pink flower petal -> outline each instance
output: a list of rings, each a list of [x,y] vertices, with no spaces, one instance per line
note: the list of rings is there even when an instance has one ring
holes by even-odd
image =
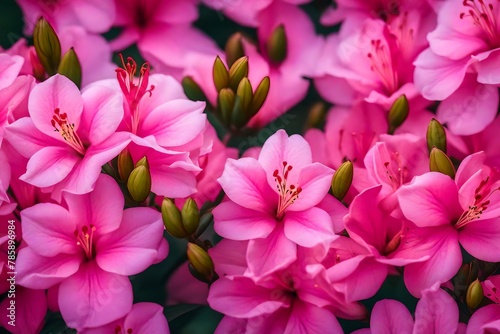
[[[287,211],[301,211],[313,207],[323,200],[327,194],[331,186],[331,181],[333,174],[333,170],[319,163],[313,163],[301,169],[298,180],[298,185],[303,189],[298,198],[294,203],[288,207]]]
[[[16,263],[17,277],[17,283],[25,287],[35,289],[46,289],[62,281],[77,272],[83,259],[83,254],[80,256],[73,254],[60,254],[54,257],[44,257],[35,253],[31,248],[27,247],[19,251]]]
[[[0,324],[11,333],[15,334],[34,333],[40,333],[42,330],[43,324],[47,310],[47,298],[44,290],[34,290],[16,286],[15,299],[8,298],[4,298],[0,305],[0,307],[3,312],[0,318]],[[11,308],[12,310],[11,301],[15,301],[15,321],[11,318],[9,308]],[[15,326],[8,324],[13,322]]]
[[[284,232],[287,238],[301,246],[306,247],[312,247],[319,244],[333,241],[336,237],[333,232],[333,225],[329,215],[324,210],[314,207],[304,211],[290,212],[286,212],[284,220]]]
[[[343,330],[332,312],[331,312],[325,308],[321,308],[305,302],[298,301],[293,303],[292,311],[291,313],[284,333],[289,334],[301,333],[320,334],[327,333],[338,334],[343,333]]]
[[[277,223],[276,219],[268,213],[245,208],[231,201],[227,201],[219,205],[213,210],[214,220],[214,226],[215,230],[220,236],[234,240],[248,240],[258,238],[266,238],[274,229]]]
[[[470,319],[467,328],[466,334],[485,334],[498,332],[500,329],[500,305],[488,305],[481,308],[474,313]]]
[[[459,240],[464,249],[473,256],[481,260],[491,262],[496,262],[500,261],[500,218],[495,218],[493,219],[489,219],[469,222],[463,229],[459,231]]]
[[[418,302],[415,313],[415,325],[413,333],[430,333],[441,334],[456,333],[459,319],[459,311],[455,300],[447,293],[439,288],[439,285],[434,289],[427,290],[423,292],[422,299]]]
[[[143,271],[155,262],[157,250],[163,235],[164,226],[161,220],[161,214],[157,211],[150,208],[131,208],[124,211],[122,221],[118,230],[112,233],[108,233],[98,240],[96,246],[98,250],[96,261],[101,268],[109,272],[128,276],[137,274]]]
[[[384,299],[384,300],[377,302],[373,308],[370,320],[371,330],[371,334],[389,334],[412,333],[413,325],[413,320],[411,315],[405,305],[398,301],[389,299]]]
[[[133,297],[132,292],[132,287],[128,277],[106,272],[99,268],[95,262],[89,262],[83,265],[78,272],[61,283],[59,290],[59,307],[64,320],[69,327],[79,329],[87,327],[95,327],[103,325],[123,317],[131,310]]]
[[[125,319],[123,327],[128,329],[129,328],[138,333],[161,333],[168,334],[170,333],[167,321],[163,312],[163,307],[155,303],[143,302],[132,305],[132,309]]]

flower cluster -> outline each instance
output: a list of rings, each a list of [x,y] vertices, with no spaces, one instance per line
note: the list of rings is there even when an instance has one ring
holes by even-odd
[[[195,318],[198,307],[209,313],[215,333],[500,333],[500,67],[500,0],[337,0],[334,4],[317,0],[91,0],[16,0],[24,17],[24,37],[0,52],[0,289],[0,325],[12,333],[39,333],[59,327],[85,333],[163,333],[192,331],[194,327],[182,327],[181,322]],[[226,31],[209,35],[217,19]],[[389,285],[398,284],[397,293],[386,293]],[[206,26],[204,12],[216,15]]]

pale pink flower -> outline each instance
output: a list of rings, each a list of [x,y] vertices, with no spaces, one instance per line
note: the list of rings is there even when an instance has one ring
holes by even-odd
[[[15,55],[11,56],[5,53],[0,53],[0,90],[1,90],[11,85],[18,76],[24,63],[24,59],[22,57]]]
[[[101,166],[116,156],[130,141],[128,133],[114,133],[123,117],[122,101],[121,96],[113,91],[100,86],[89,87],[81,94],[77,87],[65,76],[56,75],[34,87],[29,98],[29,117],[20,118],[6,128],[6,139],[23,155],[29,159],[26,173],[21,176],[22,180],[41,188],[54,187],[54,196],[62,191],[78,194],[90,192],[101,171]]]
[[[124,202],[123,196],[117,184],[108,176],[102,175],[97,181],[93,192],[82,196],[65,193],[64,198],[67,207],[49,203],[38,204],[21,212],[21,217],[23,224],[23,237],[27,246],[19,251],[17,261],[18,283],[23,286],[35,289],[46,289],[60,283],[58,294],[58,306],[67,325],[77,329],[100,326],[123,317],[132,309],[132,289],[128,276],[138,274],[158,260],[158,253],[164,249],[163,228],[160,212],[149,208],[134,208],[123,210]]]
[[[331,241],[335,238],[332,220],[329,214],[316,206],[323,200],[329,188],[333,171],[327,167],[318,163],[312,163],[311,150],[306,141],[298,135],[288,136],[285,131],[281,130],[266,140],[258,159],[244,158],[238,160],[228,159],[224,172],[219,181],[229,199],[214,209],[215,229],[220,236],[235,240],[250,240],[247,253],[250,273],[256,276],[262,276],[285,267],[296,259],[297,244],[306,247],[311,247],[317,244]]]
[[[450,130],[456,134],[467,135],[479,132],[492,122],[497,112],[499,99],[497,87],[500,83],[498,67],[498,48],[500,44],[500,31],[498,27],[498,20],[500,16],[498,1],[484,0],[454,0],[445,2],[439,11],[437,28],[428,35],[430,47],[421,54],[416,61],[415,82],[424,97],[430,100],[444,100],[443,104],[438,111],[438,117],[449,124]]]
[[[119,334],[142,333],[157,333],[168,334],[170,333],[167,321],[163,313],[163,307],[157,304],[148,302],[135,303],[128,314],[121,319],[109,323],[109,324],[97,328],[85,329],[79,332],[83,334],[106,334],[110,333]]]
[[[89,32],[100,33],[108,31],[112,24],[115,17],[115,5],[113,0],[75,0],[53,1],[27,0],[17,0],[23,12],[25,25],[24,30],[26,34],[31,34],[38,19],[42,16],[52,24],[57,29],[72,25],[77,25],[83,27]]]
[[[449,176],[435,172],[431,172],[414,178],[411,183],[400,188],[397,194],[402,212],[406,218],[422,229],[417,230],[426,235],[435,245],[428,248],[434,253],[428,261],[412,265],[405,269],[405,281],[411,293],[416,294],[437,282],[446,282],[457,272],[462,262],[460,244],[469,253],[479,259],[493,262],[498,261],[500,252],[499,245],[500,235],[499,212],[500,184],[497,172],[484,164],[485,156],[480,152],[467,157],[461,164],[458,170],[454,182]]]

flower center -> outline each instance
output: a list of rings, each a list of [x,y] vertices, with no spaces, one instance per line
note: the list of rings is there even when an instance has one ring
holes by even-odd
[[[480,218],[484,211],[488,209],[488,207],[491,203],[489,199],[491,195],[495,192],[500,190],[500,186],[492,189],[490,181],[488,176],[486,179],[481,181],[479,186],[475,189],[475,193],[474,200],[472,204],[468,206],[468,210],[464,211],[455,224],[455,228],[458,229],[462,228],[472,221]]]
[[[54,131],[58,132],[67,143],[80,154],[83,155],[85,154],[85,148],[82,142],[74,129],[76,124],[70,122],[68,118],[66,113],[61,113],[59,108],[55,108],[51,123],[55,130]]]
[[[397,19],[393,20],[393,24],[391,26],[391,33],[395,35],[397,39],[397,45],[401,53],[406,54],[411,53],[414,43],[414,35],[415,31],[410,25],[408,21],[408,12],[405,11],[402,15],[400,15]]]
[[[77,241],[77,245],[82,248],[87,259],[89,260],[95,257],[95,249],[93,243],[93,235],[97,228],[93,225],[91,223],[89,227],[85,225],[80,228],[82,229],[76,229],[74,233]]]
[[[283,163],[283,168],[280,176],[280,172],[276,169],[273,174],[273,178],[274,177],[277,184],[277,188],[279,193],[279,199],[277,211],[276,216],[280,220],[283,216],[286,208],[295,202],[298,198],[303,189],[296,185],[289,185],[287,184],[289,172],[294,168],[285,161]]]
[[[356,132],[354,131],[349,134],[345,136],[345,130],[341,129],[339,132],[338,150],[346,160],[350,160],[354,163],[357,162],[358,158],[362,161],[363,158],[371,147],[372,147],[377,137],[375,132]],[[349,148],[353,150],[349,154]],[[351,140],[349,143],[349,139]]]
[[[393,93],[397,90],[398,86],[398,74],[395,70],[396,66],[393,62],[389,48],[379,39],[375,40],[371,40],[371,52],[368,53],[367,56],[370,60],[371,64],[371,70],[376,73],[379,77],[383,85],[389,94]]]
[[[123,328],[119,325],[118,325],[115,327],[114,334],[122,334],[120,333],[127,334],[132,334],[133,332],[132,328],[128,328],[125,332],[125,328]]]
[[[463,0],[463,7],[465,7],[465,11],[460,13],[460,19],[463,19],[467,17],[471,19],[475,25],[481,28],[486,36],[491,47],[496,47],[500,45],[500,37],[498,33],[497,24],[497,18],[494,9],[494,5],[483,0]]]
[[[409,172],[407,167],[402,164],[401,158],[399,152],[391,152],[391,162],[387,161],[383,164],[386,170],[386,175],[389,182],[394,190],[396,190],[402,185],[406,182]]]
[[[136,62],[130,57],[127,58],[127,62],[126,64],[121,53],[120,56],[122,62],[123,68],[116,69],[118,82],[130,108],[132,133],[136,134],[138,129],[140,114],[138,109],[138,105],[143,96],[148,92],[151,97],[152,92],[155,87],[153,84],[148,88],[150,68],[148,61],[142,65],[139,72],[139,77],[136,84],[134,81],[137,68]]]

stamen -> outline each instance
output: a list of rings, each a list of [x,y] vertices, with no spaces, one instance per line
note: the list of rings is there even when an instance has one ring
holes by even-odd
[[[61,113],[59,108],[55,108],[51,123],[54,128],[54,131],[58,132],[68,144],[80,154],[83,155],[85,154],[85,148],[82,142],[74,129],[76,124],[70,123],[66,113]]]
[[[298,199],[299,195],[302,191],[302,188],[297,185],[287,185],[288,178],[289,172],[294,168],[285,161],[283,163],[283,169],[280,176],[279,170],[277,169],[273,172],[273,176],[277,184],[277,188],[279,193],[279,198],[277,211],[276,216],[280,220],[283,216],[286,208],[292,204]]]
[[[82,226],[80,230],[76,229],[74,233],[77,240],[76,244],[82,248],[86,257],[90,260],[95,256],[94,252],[93,241],[93,235],[96,229],[95,225],[90,224],[90,228],[86,226],[87,225]],[[117,326],[117,330],[118,328],[120,326]]]
[[[132,132],[135,134],[138,128],[140,114],[138,109],[138,105],[140,101],[148,92],[150,97],[155,87],[154,84],[148,87],[149,81],[150,67],[148,62],[144,63],[141,67],[139,72],[139,76],[137,84],[134,83],[135,75],[137,69],[137,65],[133,58],[129,57],[127,59],[127,63],[125,63],[123,56],[120,54],[123,68],[116,69],[118,82],[123,93],[130,107]]]
[[[383,164],[386,170],[386,175],[394,190],[396,190],[405,183],[408,177],[409,171],[407,167],[403,165],[399,152],[391,152],[391,162],[387,161]],[[396,166],[396,171],[391,167],[393,162]]]
[[[372,40],[371,45],[372,51],[366,55],[371,60],[371,70],[377,74],[388,93],[391,94],[395,92],[398,88],[398,74],[393,63],[393,60],[391,56],[390,51],[386,45],[379,39],[377,40]]]
[[[494,9],[494,5],[490,3],[487,3],[483,0],[464,0],[463,5],[466,9],[465,11],[460,13],[460,19],[469,18],[473,21],[474,24],[481,28],[485,35],[491,47],[494,48],[498,47],[500,44],[500,37],[498,33],[497,16]]]

